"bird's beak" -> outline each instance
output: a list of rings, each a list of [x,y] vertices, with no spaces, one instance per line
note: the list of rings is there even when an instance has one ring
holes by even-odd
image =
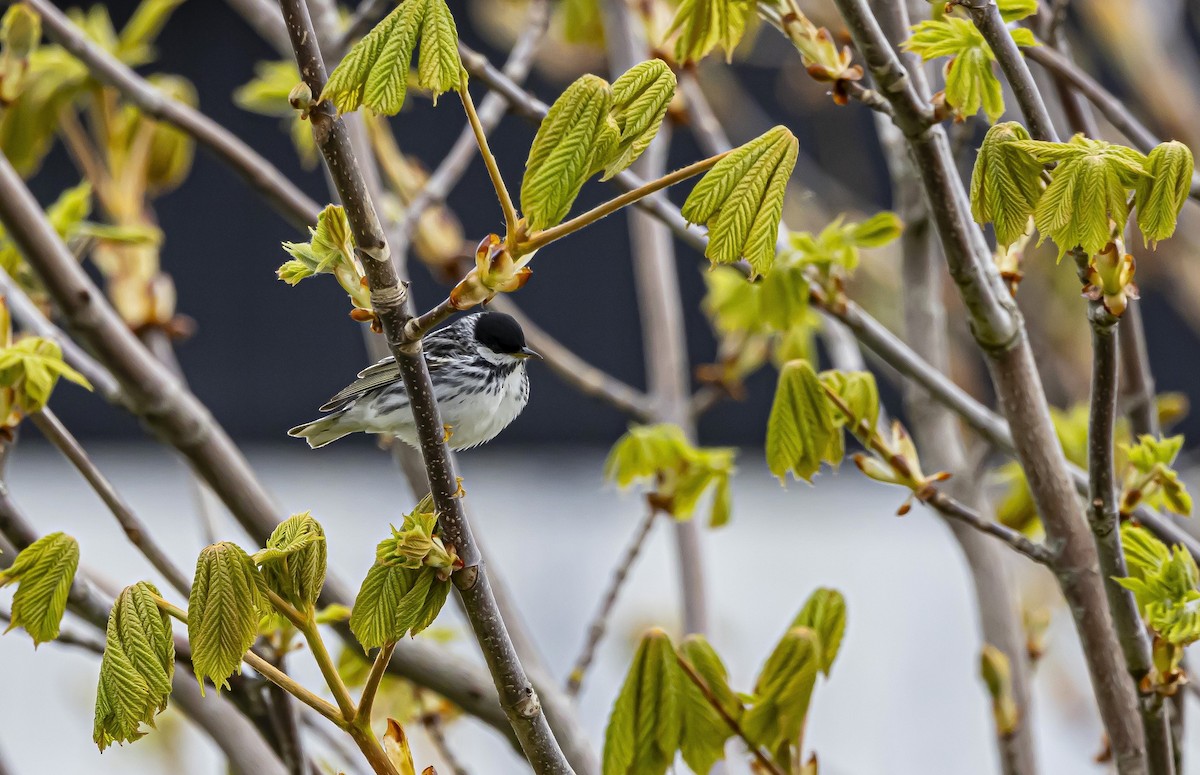
[[[522,348],[517,357],[521,359],[534,358],[541,360],[543,356],[534,350],[526,346]]]

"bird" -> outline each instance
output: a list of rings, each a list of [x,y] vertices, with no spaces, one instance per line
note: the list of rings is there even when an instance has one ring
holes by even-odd
[[[523,330],[514,318],[503,313],[489,311],[465,316],[451,324],[425,336],[423,350],[450,448],[458,451],[475,447],[493,439],[522,412],[530,397],[526,363],[529,358],[542,356],[527,346]],[[391,355],[358,373],[357,379],[319,408],[329,415],[289,429],[288,436],[304,438],[314,450],[355,432],[392,435],[413,447],[418,447],[418,436],[407,392],[394,359]]]

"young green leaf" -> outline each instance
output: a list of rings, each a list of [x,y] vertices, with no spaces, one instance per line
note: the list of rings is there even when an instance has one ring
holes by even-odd
[[[728,60],[739,42],[755,9],[755,0],[681,0],[667,34],[680,32],[675,44],[675,58],[681,65],[700,61],[719,45],[725,50]]]
[[[314,605],[324,585],[327,562],[327,549],[323,529],[308,511],[293,515],[276,527],[269,539],[265,548],[253,555],[253,561],[261,567],[267,587],[303,611]]]
[[[606,732],[602,769],[603,775],[663,775],[672,764],[680,744],[682,717],[680,698],[681,682],[688,679],[681,674],[670,639],[663,630],[653,629],[643,637],[621,691],[612,710]]]
[[[620,130],[619,142],[615,153],[611,159],[603,160],[604,170],[603,180],[607,180],[628,167],[645,151],[659,130],[675,92],[676,76],[660,58],[636,64],[612,84],[612,114]]]
[[[709,241],[705,255],[715,264],[733,263],[744,257],[748,260],[754,273],[765,274],[770,270],[774,257],[786,187],[798,154],[798,142],[787,128],[777,126],[727,155],[715,164],[690,193],[681,211],[688,222],[708,225]]]
[[[1169,238],[1175,231],[1177,219],[1190,192],[1192,178],[1195,168],[1192,154],[1185,144],[1172,141],[1157,146],[1149,152],[1144,165],[1147,175],[1138,180],[1135,198],[1138,224],[1147,246],[1155,247],[1158,241]]]
[[[807,361],[791,361],[781,369],[775,396],[768,422],[766,445],[766,455],[769,469],[783,482],[788,472],[808,482],[819,469],[822,461],[838,462],[830,459],[829,451],[838,436],[832,414],[817,376]]]
[[[458,38],[454,20],[444,0],[405,0],[352,48],[330,76],[321,96],[322,100],[331,100],[340,113],[352,112],[362,105],[385,115],[395,115],[403,107],[412,56],[417,40],[421,39],[417,79],[420,86],[431,91],[435,97],[441,93],[459,88],[462,68],[457,51]]]
[[[799,745],[818,671],[822,663],[820,639],[812,630],[804,627],[792,627],[781,639],[763,667],[755,687],[753,698],[743,720],[743,727],[748,737],[777,755]]]
[[[60,377],[91,390],[92,386],[84,376],[65,363],[60,346],[55,341],[38,337],[27,337],[0,351],[0,387],[13,389],[15,393],[16,406],[27,415],[44,408]]]
[[[423,564],[433,553],[425,553],[413,564],[412,542],[407,540],[412,530],[393,531],[393,536],[379,543],[376,552],[376,561],[362,583],[350,617],[350,628],[365,650],[400,641],[406,633],[417,634],[432,624],[446,601],[450,583],[436,567]],[[441,538],[432,538],[426,546],[441,545]],[[410,525],[411,514],[406,520],[406,528]],[[420,506],[414,513],[420,513]]]
[[[997,0],[997,4],[1003,20],[1010,23],[1021,20],[1038,12],[1038,0]]]
[[[238,672],[243,657],[257,637],[260,613],[271,610],[267,603],[263,578],[251,557],[234,543],[223,542],[207,546],[198,557],[188,608],[188,635],[192,650],[193,670],[204,692],[204,678],[211,679],[217,689],[228,688],[228,677]]]
[[[176,8],[182,4],[183,0],[142,0],[120,33],[116,51],[118,58],[127,65],[134,66],[152,62],[156,55],[153,44]]]
[[[310,241],[306,243],[283,242],[282,247],[293,258],[281,265],[277,271],[277,277],[290,285],[294,285],[307,278],[317,274],[332,274],[349,296],[354,306],[359,309],[371,310],[370,292],[364,280],[363,272],[355,256],[355,246],[347,217],[342,206],[329,205],[319,214],[316,228],[310,228]]]
[[[152,194],[159,195],[177,187],[183,182],[190,170],[194,154],[194,141],[191,135],[167,123],[143,118],[153,126],[151,144],[146,163],[146,186]],[[178,76],[159,74],[154,74],[147,79],[153,86],[172,100],[194,107],[198,104],[198,97],[194,86],[188,80]]]
[[[684,760],[695,773],[709,773],[717,761],[724,759],[726,741],[734,732],[713,706],[708,697],[685,672],[681,679],[682,733],[680,739],[680,749]],[[719,656],[702,635],[688,635],[678,649],[678,656],[689,665],[727,715],[736,721],[742,717],[743,707],[735,692],[730,688],[726,669]]]
[[[584,75],[571,84],[554,103],[539,127],[528,156],[520,196],[522,210],[531,231],[543,230],[561,222],[569,211],[583,184],[595,169],[601,168],[611,159],[620,139],[620,130],[612,115],[613,93],[608,83],[595,75]]]
[[[993,69],[995,56],[982,34],[970,20],[951,16],[947,16],[940,19],[923,21],[913,27],[913,33],[903,45],[904,50],[917,54],[926,62],[943,56],[951,57],[945,67],[945,95],[947,104],[952,107],[960,120],[973,116],[982,108],[989,121],[994,123],[1004,112],[1002,87]],[[1036,40],[1030,30],[1018,27],[1009,31],[1017,44],[1026,47],[1036,45]]]
[[[818,637],[820,649],[820,669],[827,677],[838,653],[846,625],[846,605],[843,595],[836,590],[828,588],[819,588],[811,594],[800,612],[792,623],[792,628],[803,627],[813,631]]]
[[[1011,735],[1016,729],[1020,719],[1020,714],[1013,691],[1010,662],[1006,654],[990,644],[985,644],[980,657],[980,672],[992,700],[993,714],[998,732],[1003,736]]]
[[[1003,247],[1011,246],[1029,230],[1029,223],[1043,189],[1041,178],[1042,163],[1013,147],[1011,142],[1031,139],[1028,132],[1020,123],[1006,122],[995,125],[989,129],[980,148],[972,174],[970,196],[973,218],[980,224],[993,222],[998,244]]]
[[[265,61],[255,64],[255,77],[234,92],[234,102],[243,109],[254,113],[281,118],[304,167],[310,170],[318,161],[318,153],[309,122],[301,117],[301,111],[296,110],[289,102],[290,91],[302,80],[294,61]]]
[[[888,211],[882,211],[861,222],[849,225],[849,242],[857,247],[868,248],[880,247],[893,241],[899,237],[903,230],[904,224],[896,213]]]
[[[1186,646],[1200,639],[1200,571],[1190,553],[1180,545],[1170,550],[1146,529],[1127,523],[1121,528],[1121,539],[1130,576],[1114,580],[1132,592],[1148,626],[1165,643],[1179,647]],[[1182,657],[1181,651],[1170,650],[1171,669],[1162,672],[1170,672]]]
[[[864,428],[866,433],[872,432],[877,428],[880,409],[880,403],[877,386],[871,372],[856,372],[824,371],[819,376],[821,384],[833,392],[845,406],[845,410],[835,405],[833,411],[839,424],[843,424],[853,433],[860,438],[864,438]],[[848,409],[849,416],[845,416]]]
[[[0,23],[0,102],[7,105],[15,101],[21,92],[29,64],[30,56],[37,46],[41,36],[41,23],[40,16],[22,3],[10,5]]]
[[[97,692],[93,739],[102,751],[114,742],[131,742],[143,737],[142,724],[153,725],[154,717],[166,707],[171,690],[175,655],[170,619],[158,606],[159,592],[150,582],[140,582],[123,590],[117,599],[109,618]]]
[[[0,571],[0,588],[18,582],[18,587],[13,599],[7,632],[17,627],[25,628],[36,645],[56,639],[79,561],[79,548],[75,539],[60,531],[40,538],[20,552],[9,567]]]

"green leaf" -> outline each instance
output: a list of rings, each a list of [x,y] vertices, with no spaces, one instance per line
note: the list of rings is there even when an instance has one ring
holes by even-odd
[[[760,323],[773,331],[785,332],[806,323],[810,315],[809,299],[810,293],[810,283],[804,266],[797,264],[775,266],[760,282],[761,289],[759,304]]]
[[[327,549],[323,529],[308,511],[293,515],[278,525],[270,537],[265,548],[253,555],[253,561],[261,567],[267,587],[302,611],[314,605],[323,587],[327,563]]]
[[[836,590],[828,588],[820,588],[812,593],[792,624],[792,628],[802,627],[810,630],[817,635],[820,648],[820,669],[827,677],[838,653],[846,625],[846,605],[843,595]]]
[[[57,342],[39,337],[25,337],[8,348],[0,349],[0,387],[14,389],[16,396],[16,405],[27,415],[43,409],[59,379],[64,378],[89,390],[93,389],[86,378],[63,361],[61,349]]]
[[[607,180],[628,167],[645,151],[659,130],[675,92],[676,76],[660,58],[636,64],[611,85],[613,99],[612,114],[620,131],[619,143],[613,157],[605,162],[603,180]]]
[[[377,546],[377,561],[369,571],[361,586],[350,617],[350,629],[365,650],[396,642],[410,632],[414,635],[427,628],[436,618],[446,600],[451,582],[441,577],[437,569],[426,566],[415,568],[407,567],[394,559],[396,555],[396,538],[385,539]]]
[[[142,0],[121,32],[117,46],[116,56],[125,64],[135,66],[152,62],[156,55],[153,44],[174,10],[182,4],[183,0]]]
[[[31,54],[36,48],[41,37],[41,20],[39,15],[23,3],[9,5],[0,24],[0,102],[6,105],[17,100],[23,88]]]
[[[764,746],[782,760],[787,759],[779,754],[799,745],[818,671],[822,663],[821,647],[818,635],[806,627],[794,627],[787,632],[779,642],[763,667],[755,687],[753,698],[743,720],[743,728],[750,739]]]
[[[1130,576],[1114,580],[1132,592],[1147,624],[1158,637],[1173,645],[1185,646],[1200,639],[1200,592],[1196,589],[1200,581],[1200,571],[1190,553],[1181,545],[1170,550],[1146,529],[1127,523],[1121,528],[1121,540]]]
[[[1051,182],[1041,196],[1034,213],[1035,224],[1040,234],[1039,244],[1048,236],[1059,247],[1059,257],[1078,246],[1089,254],[1097,254],[1124,228],[1128,215],[1128,190],[1134,188],[1145,175],[1145,157],[1131,149],[1076,135],[1067,144],[1027,140],[1010,142],[1011,147],[1027,154],[1042,164],[1057,164],[1051,173]]]
[[[684,760],[695,773],[709,773],[715,763],[725,758],[725,743],[733,734],[730,727],[713,706],[711,701],[688,675],[681,676],[682,733],[680,739],[680,748]],[[714,699],[730,718],[739,721],[743,713],[743,707],[735,692],[729,687],[727,671],[719,656],[702,635],[688,635],[678,649],[679,657],[688,663],[705,685]]]
[[[1038,12],[1038,0],[998,0],[997,3],[1003,20],[1009,23],[1023,19]]]
[[[56,532],[39,539],[20,552],[9,567],[0,571],[0,588],[18,582],[18,587],[13,599],[9,625],[5,632],[21,626],[29,633],[36,646],[57,638],[71,588],[79,562],[79,546],[74,538],[61,532]]]
[[[97,693],[93,739],[102,751],[114,742],[131,742],[143,737],[142,724],[153,726],[154,717],[166,707],[171,690],[175,655],[170,619],[158,606],[159,592],[150,582],[140,582],[123,590],[115,602],[108,622],[105,648],[101,664]]]
[[[970,195],[973,218],[980,224],[993,222],[998,244],[1003,247],[1011,246],[1029,230],[1029,223],[1043,189],[1041,178],[1042,163],[1013,147],[1011,142],[1029,140],[1030,136],[1023,126],[1015,122],[1004,122],[990,128],[980,148],[972,174]]]
[[[848,417],[840,407],[833,405],[832,410],[840,422],[844,419],[844,424],[860,439],[864,438],[864,426],[872,432],[877,428],[880,409],[880,403],[877,386],[871,372],[854,372],[824,371],[819,376],[821,384],[834,392],[850,412]]]
[[[1195,169],[1192,153],[1185,145],[1176,141],[1159,144],[1149,152],[1144,167],[1148,175],[1138,180],[1135,198],[1138,224],[1147,246],[1155,246],[1158,241],[1169,238],[1174,233],[1179,214],[1190,193],[1192,177]]]
[[[903,231],[904,224],[897,214],[889,211],[880,211],[866,220],[850,226],[850,242],[859,247],[870,248],[883,246],[897,239]]]
[[[271,610],[266,600],[264,581],[251,557],[234,543],[222,542],[207,546],[199,555],[188,607],[188,635],[192,650],[192,665],[203,695],[205,678],[211,679],[217,689],[228,688],[228,677],[238,672],[243,657],[256,639],[260,614]]]
[[[460,88],[462,68],[457,49],[457,33],[453,17],[443,0],[405,0],[352,48],[333,72],[322,92],[321,99],[330,99],[341,114],[365,106],[381,114],[394,115],[403,107],[412,55],[419,36],[421,41],[417,77],[419,85],[437,94]]]
[[[709,235],[706,255],[714,264],[728,264],[746,258],[755,274],[768,273],[774,259],[787,181],[794,167],[798,152],[798,142],[787,128],[777,126],[722,158],[696,185],[685,202],[682,212],[688,222],[708,225]]]
[[[1004,113],[1002,88],[993,68],[994,54],[982,35],[970,20],[951,16],[947,16],[940,19],[923,21],[912,28],[913,33],[903,45],[904,50],[917,54],[927,61],[942,57],[951,57],[945,68],[945,95],[947,104],[953,108],[959,120],[975,115],[982,108],[989,121],[993,123]],[[1027,47],[1037,44],[1031,32],[1023,27],[1010,31],[1017,45]]]
[[[724,333],[744,332],[751,333],[760,330],[765,326],[760,304],[762,284],[749,281],[743,273],[732,267],[715,266],[703,275],[708,291],[703,302],[704,311],[712,320],[717,331]],[[785,301],[790,305],[794,299],[789,295]],[[773,272],[768,277],[777,273]]]
[[[610,113],[613,102],[613,93],[607,81],[593,75],[584,75],[571,84],[554,103],[540,125],[530,150],[521,189],[521,205],[530,230],[543,230],[561,222],[569,211],[582,186],[593,170],[605,165],[620,139],[620,130]]]
[[[680,32],[675,44],[675,59],[682,65],[701,60],[719,45],[725,50],[728,60],[744,33],[748,22],[755,10],[755,2],[751,0],[681,0],[667,34]]]
[[[681,673],[670,638],[661,630],[654,629],[644,636],[635,655],[629,672],[611,713],[606,733],[602,769],[603,775],[664,775],[673,762],[680,743],[682,729],[681,682],[688,680]]]
[[[766,446],[766,455],[769,469],[783,482],[788,472],[807,481],[818,471],[823,460],[829,460],[829,450],[836,434],[836,425],[817,376],[807,361],[793,361],[784,365],[781,371],[768,423]]]
[[[255,78],[237,89],[233,94],[234,102],[242,109],[259,114],[278,117],[282,119],[302,163],[307,170],[317,163],[318,153],[309,122],[301,117],[301,112],[294,109],[289,101],[290,92],[295,85],[302,81],[294,61],[259,61],[255,66]]]

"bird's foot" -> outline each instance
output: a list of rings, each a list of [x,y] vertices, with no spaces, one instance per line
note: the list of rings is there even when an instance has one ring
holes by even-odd
[[[457,488],[454,497],[458,498],[462,498],[466,496],[466,492],[463,486],[463,477],[456,477],[456,482]]]
[[[443,443],[448,443],[451,438],[453,434],[453,426],[449,424],[444,424],[443,427],[444,434],[443,437]]]

